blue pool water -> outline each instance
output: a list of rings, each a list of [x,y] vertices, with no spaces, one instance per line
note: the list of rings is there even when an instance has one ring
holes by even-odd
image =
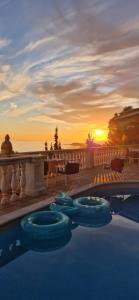
[[[116,202],[112,201],[113,213],[111,222],[104,226],[96,228],[81,226],[76,226],[72,231],[72,236],[66,241],[66,245],[54,251],[46,249],[41,249],[41,245],[38,245],[38,249],[34,250],[28,249],[22,241],[19,221],[3,228],[0,232],[0,299],[5,300],[11,299],[14,300],[18,299],[23,300],[37,300],[41,299],[54,300],[67,300],[76,299],[80,300],[84,299],[103,300],[139,299],[139,290],[138,286],[139,270],[139,223],[121,215],[120,213],[123,203],[122,199],[118,199],[119,203],[116,207]]]

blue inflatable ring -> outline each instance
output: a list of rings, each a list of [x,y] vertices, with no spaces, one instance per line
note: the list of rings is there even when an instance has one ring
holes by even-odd
[[[70,217],[76,214],[78,211],[79,210],[78,207],[65,205],[60,205],[56,203],[51,203],[49,207],[51,211],[55,211],[64,213],[65,214]]]
[[[79,208],[79,213],[81,213],[91,215],[95,217],[102,215],[100,216],[102,216],[106,214],[106,213],[110,213],[110,205],[108,201],[102,198],[96,197],[80,197],[74,201],[74,206]]]
[[[59,212],[45,211],[40,211],[38,212],[32,213],[31,215],[24,217],[21,221],[21,227],[24,232],[25,233],[32,238],[40,240],[50,240],[61,237],[67,233],[71,230],[71,222],[69,218],[65,215]]]
[[[55,199],[55,202],[58,204],[64,205],[73,206],[73,201],[71,197],[62,192],[60,193],[59,194]]]

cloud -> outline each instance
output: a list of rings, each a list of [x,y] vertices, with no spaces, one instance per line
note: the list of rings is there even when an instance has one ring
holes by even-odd
[[[106,83],[103,77],[103,83],[100,88],[99,82],[87,86],[85,81],[79,80],[64,83],[66,84],[56,84],[53,82],[41,82],[37,83],[32,87],[31,91],[34,96],[38,99],[42,100],[46,107],[49,105],[49,108],[55,108],[58,112],[48,112],[46,116],[52,119],[50,120],[57,123],[57,120],[66,122],[66,123],[79,125],[80,124],[91,124],[93,119],[96,124],[99,123],[102,117],[102,124],[104,121],[104,116],[106,111],[106,120],[110,114],[116,110],[119,110],[126,106],[131,104],[131,102],[134,107],[138,107],[139,101],[135,98],[131,95],[129,99],[126,93],[126,82],[123,82],[123,86],[117,79],[117,74],[114,80],[118,82],[114,88],[109,85],[109,79],[106,75]],[[58,101],[53,102],[53,99],[55,99]],[[47,121],[47,118],[42,118]],[[105,72],[105,66],[104,68],[104,74]],[[50,100],[52,96],[52,102]]]
[[[19,30],[18,35],[22,26],[25,31],[16,42],[15,53],[9,57],[6,50],[0,66],[0,100],[10,100],[9,110],[8,114],[12,117],[20,116],[18,117],[26,116],[30,122],[40,122],[47,123],[52,125],[58,122],[67,126],[91,126],[92,123],[97,125],[101,123],[105,124],[115,111],[120,111],[125,105],[132,105],[136,108],[139,104],[138,72],[139,68],[139,47],[138,16],[128,20],[129,11],[123,9],[124,0],[122,0],[120,6],[118,0],[101,1],[97,0],[87,1],[80,0],[70,1],[70,3],[58,1],[52,1],[51,10],[48,23],[42,2],[34,4],[33,10],[32,14],[37,15],[32,27],[32,20],[26,24],[24,20],[19,25]],[[0,38],[0,47],[7,47],[10,53],[11,49],[10,44],[12,39],[12,35],[6,35],[11,37],[11,40]],[[24,7],[29,8],[32,12],[32,4],[26,3]],[[17,106],[17,98],[21,99],[24,94],[26,100],[19,101]],[[39,22],[37,18],[38,13],[36,8],[39,7]]]
[[[16,56],[18,56],[22,54],[30,53],[35,50],[45,46],[48,46],[50,42],[54,41],[56,37],[54,36],[49,36],[47,37],[46,37],[39,39],[38,40],[29,42],[23,49],[19,50],[16,54]]]
[[[11,41],[11,40],[3,38],[0,38],[0,49],[1,49],[10,45]]]
[[[52,119],[52,118],[48,116],[43,114],[38,114],[40,115],[33,116],[28,118],[28,121],[31,122],[48,123],[47,124],[55,125],[54,124],[54,119]],[[60,124],[65,124],[67,123],[63,120],[60,120],[56,118],[55,117],[55,122],[58,122]]]
[[[2,65],[0,71],[0,79],[1,83],[0,96],[0,101],[3,101],[7,99],[11,99],[24,93],[30,81],[30,77],[27,75],[23,73],[14,73],[11,69],[9,65]]]
[[[43,104],[41,103],[31,103],[33,104],[26,105],[22,105],[19,107],[15,104],[14,103],[14,107],[10,105],[10,108],[9,113],[10,117],[22,117],[20,116],[25,115],[33,111],[37,111],[38,109],[38,112],[40,108],[43,108]]]
[[[16,118],[21,117],[26,115],[26,116],[32,112],[34,112],[38,111],[39,112],[42,108],[43,110],[44,105],[43,103],[39,103],[37,102],[29,104],[31,103],[29,103],[25,105],[23,104],[18,104],[14,102],[10,102],[6,109],[5,110],[1,112],[1,115],[5,116],[6,115],[11,118]]]
[[[63,34],[63,39],[68,40],[66,41],[75,45],[79,45],[83,47],[92,46],[92,54],[102,54],[111,52],[115,52],[116,50],[132,48],[139,45],[139,32],[136,30],[131,30],[135,27],[137,27],[138,22],[134,23],[134,25],[131,21],[129,26],[130,30],[125,30],[126,26],[114,24],[107,19],[100,15],[95,15],[91,13],[86,13],[80,10],[81,11],[77,12],[73,19],[73,25],[71,26],[71,30],[67,33]]]
[[[13,78],[11,78],[10,82],[9,82],[7,87],[10,92],[14,94],[22,93],[29,83],[30,81],[29,75],[28,77],[26,74],[18,73],[16,74],[14,74]]]
[[[61,85],[56,84],[52,84],[49,82],[39,82],[39,83],[34,85],[32,88],[33,93],[36,94],[41,95],[52,94],[56,96],[59,95],[63,95],[64,93],[68,93],[68,92],[76,89],[80,87],[81,86],[79,82],[74,81],[73,83],[71,80],[71,82]]]
[[[11,110],[16,110],[17,108],[17,104],[13,102],[11,102],[10,105]]]

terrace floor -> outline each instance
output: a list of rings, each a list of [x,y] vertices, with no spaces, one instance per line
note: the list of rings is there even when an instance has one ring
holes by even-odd
[[[8,203],[8,205],[4,207],[0,206],[0,225],[6,223],[11,220],[27,213],[30,211],[41,208],[43,206],[43,202],[46,205],[53,201],[55,196],[61,191],[66,192],[70,194],[74,194],[78,189],[87,187],[95,185],[101,183],[115,182],[122,181],[139,181],[139,166],[136,164],[128,164],[127,162],[122,173],[113,172],[105,169],[101,166],[95,167],[91,169],[81,170],[80,172],[79,181],[76,175],[69,176],[69,181],[66,187],[64,181],[64,176],[60,175],[56,177],[50,177],[48,181],[48,187],[46,193],[37,197],[28,197],[24,199],[17,201],[13,203]]]

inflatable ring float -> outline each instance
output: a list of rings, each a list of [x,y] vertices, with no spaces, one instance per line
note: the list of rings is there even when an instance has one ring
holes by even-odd
[[[71,231],[71,222],[69,218],[65,215],[60,212],[44,211],[38,211],[40,212],[35,212],[25,217],[21,220],[21,227],[25,234],[29,237],[29,235],[32,239],[45,240],[51,240],[62,237],[62,236]]]
[[[65,214],[70,217],[71,217],[77,213],[79,209],[77,208],[79,207],[64,205],[60,205],[56,203],[51,203],[49,207],[51,211],[55,211],[64,213]]]
[[[74,206],[79,208],[79,213],[82,213],[86,215],[90,215],[94,217],[97,217],[102,216],[108,213],[110,213],[110,205],[108,201],[102,198],[96,197],[80,197],[74,201]]]
[[[71,197],[62,192],[60,192],[58,196],[55,198],[55,202],[58,204],[64,205],[73,206],[73,201]]]
[[[111,220],[112,219],[111,214],[110,205],[108,201],[102,198],[96,197],[83,197],[76,199],[74,202],[75,207],[78,207],[79,209],[79,215],[78,213],[76,217],[75,215],[74,221],[78,223],[79,225],[87,227],[100,227],[105,225],[109,223]]]

